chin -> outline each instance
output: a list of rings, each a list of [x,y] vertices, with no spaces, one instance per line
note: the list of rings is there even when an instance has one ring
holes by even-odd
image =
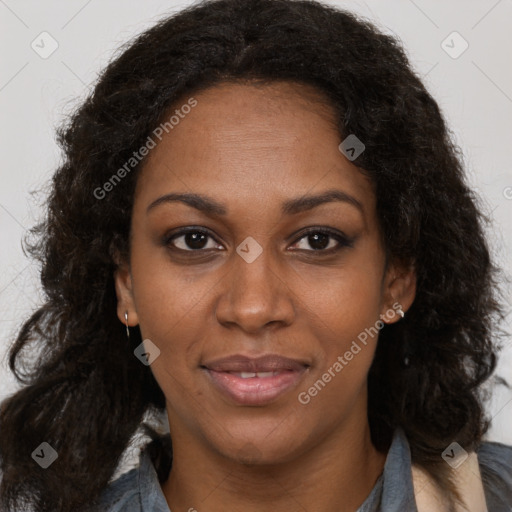
[[[224,456],[232,460],[241,464],[259,466],[280,464],[289,462],[298,456],[299,452],[307,450],[305,447],[301,450],[303,439],[292,440],[292,435],[269,436],[266,432],[262,432],[258,437],[257,435],[238,437],[235,442],[234,436],[229,439],[226,439],[227,443],[222,446],[217,446],[217,450]]]

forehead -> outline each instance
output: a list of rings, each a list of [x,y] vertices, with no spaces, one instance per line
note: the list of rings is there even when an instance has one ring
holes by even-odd
[[[161,139],[148,156],[137,185],[137,197],[147,203],[159,195],[170,192],[197,192],[215,196],[224,204],[239,199],[255,207],[292,197],[319,192],[335,186],[356,197],[371,211],[374,205],[373,187],[368,178],[351,162],[345,158],[338,148],[341,141],[334,109],[322,94],[311,86],[287,82],[277,82],[264,85],[225,83],[192,95],[196,106],[181,110],[181,106],[189,104],[190,96],[185,95],[175,103],[168,113],[169,118],[174,115],[175,124],[161,135]]]

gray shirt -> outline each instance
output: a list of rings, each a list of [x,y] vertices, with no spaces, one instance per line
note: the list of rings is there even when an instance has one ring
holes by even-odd
[[[402,429],[397,428],[386,458],[384,469],[367,498],[356,512],[417,512],[412,479],[410,448],[406,437]],[[129,471],[110,484],[102,494],[100,510],[107,512],[170,512],[158,480],[157,474],[147,451],[143,449],[140,454],[138,467]],[[489,512],[512,512],[512,446],[494,442],[485,442],[480,445],[478,456],[487,505]]]

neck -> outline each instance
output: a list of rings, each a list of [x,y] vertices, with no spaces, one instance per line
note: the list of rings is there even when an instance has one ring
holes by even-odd
[[[367,422],[363,428],[346,428],[327,436],[318,444],[287,463],[259,465],[247,465],[220,455],[208,449],[191,436],[172,432],[173,444],[173,464],[169,477],[161,487],[172,512],[183,512],[191,510],[214,512],[224,512],[229,504],[229,509],[256,512],[271,509],[276,512],[281,512],[299,509],[320,512],[354,512],[360,507],[370,493],[384,466],[386,454],[378,452],[371,442],[369,426]]]

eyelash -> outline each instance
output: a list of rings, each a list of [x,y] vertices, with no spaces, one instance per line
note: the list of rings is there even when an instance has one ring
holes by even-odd
[[[326,235],[334,239],[338,242],[338,246],[328,249],[319,249],[315,250],[295,249],[299,251],[305,251],[309,253],[315,253],[319,255],[328,255],[333,254],[346,247],[353,247],[354,238],[350,238],[339,232],[326,227],[311,227],[303,231],[295,240],[292,245],[296,244],[309,235],[314,234],[319,234]],[[180,237],[190,233],[203,234],[216,241],[212,234],[203,228],[189,227],[163,237],[162,244],[173,251],[193,253],[200,253],[212,249],[193,249],[187,250],[178,248],[172,245],[172,241]]]

